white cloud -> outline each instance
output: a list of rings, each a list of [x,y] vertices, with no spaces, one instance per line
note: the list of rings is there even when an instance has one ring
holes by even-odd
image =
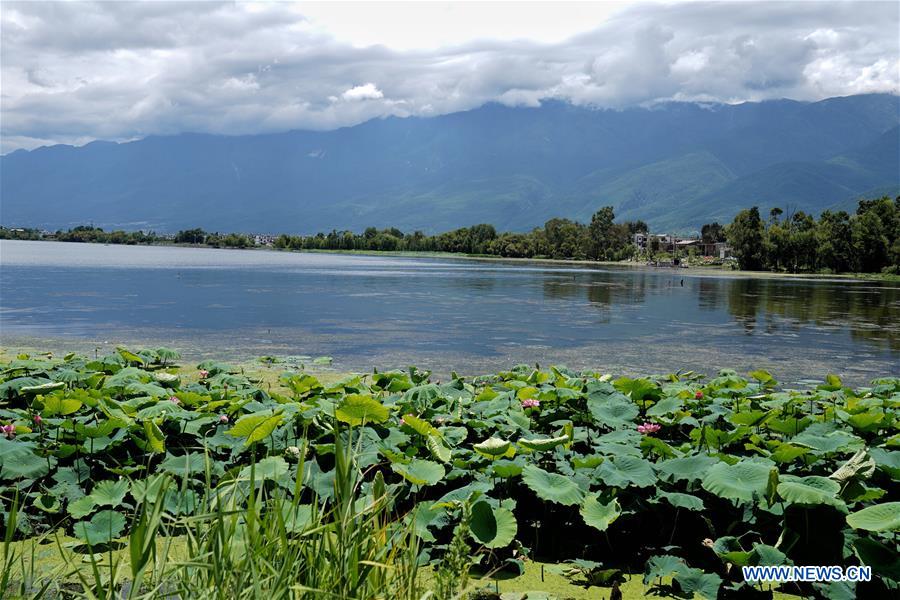
[[[353,87],[343,92],[341,96],[344,100],[350,101],[371,100],[375,100],[383,98],[384,96],[383,92],[377,88],[374,83],[366,83],[366,84]]]
[[[491,100],[514,105],[534,105],[547,97],[609,108],[674,99],[730,102],[785,97],[808,100],[865,92],[900,92],[900,2],[681,2],[664,4],[562,3],[377,3],[353,4],[173,2],[4,2],[0,23],[0,140],[3,152],[53,142],[80,143],[93,139],[130,139],[146,135],[196,131],[236,134],[347,126],[380,116],[435,115],[473,108]]]

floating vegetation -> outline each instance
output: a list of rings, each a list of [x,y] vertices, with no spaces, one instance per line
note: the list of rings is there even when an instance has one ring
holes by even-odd
[[[730,370],[709,378],[691,372],[632,379],[566,369],[521,366],[491,375],[432,381],[427,370],[378,372],[327,382],[290,360],[278,385],[265,385],[243,370],[213,360],[184,370],[174,350],[119,350],[96,359],[70,354],[62,358],[21,356],[0,365],[0,517],[5,532],[3,586],[20,595],[87,593],[97,596],[302,597],[306,592],[344,598],[460,596],[478,585],[466,576],[472,568],[516,576],[533,560],[560,563],[557,570],[584,586],[616,587],[626,574],[643,573],[643,583],[651,593],[684,597],[734,597],[764,588],[744,582],[739,567],[751,565],[866,565],[873,569],[872,583],[782,584],[783,592],[839,598],[896,593],[900,574],[897,567],[900,378],[886,377],[852,390],[835,375],[801,390],[784,389],[761,369],[743,377]],[[53,576],[26,567],[19,540],[65,536],[88,553],[88,574],[69,563]],[[127,548],[127,558],[116,559],[115,548]],[[282,362],[269,356],[261,362],[275,367]]]

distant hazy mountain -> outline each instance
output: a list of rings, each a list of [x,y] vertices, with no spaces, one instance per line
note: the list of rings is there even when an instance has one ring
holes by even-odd
[[[582,108],[550,101],[537,108],[486,105],[475,110],[431,118],[386,118],[328,132],[294,131],[280,134],[237,136],[189,134],[150,138],[128,143],[95,142],[82,147],[56,146],[16,152],[0,157],[0,222],[7,226],[30,225],[53,229],[91,222],[98,226],[169,231],[192,227],[223,231],[308,233],[322,230],[390,226],[434,232],[485,221],[510,230],[525,230],[555,215],[587,220],[599,206],[614,205],[618,218],[646,220],[655,229],[692,230],[711,220],[726,222],[740,209],[755,204],[766,210],[774,205],[816,213],[830,207],[851,207],[861,195],[900,192],[900,98],[890,95],[863,95],[806,103],[786,100],[736,105],[670,104],[617,111]]]

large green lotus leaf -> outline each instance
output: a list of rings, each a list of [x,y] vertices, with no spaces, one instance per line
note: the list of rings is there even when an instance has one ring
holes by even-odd
[[[621,393],[627,394],[634,402],[658,395],[659,389],[654,383],[647,379],[631,379],[626,377],[622,377],[614,381],[614,385]]]
[[[126,522],[125,517],[120,513],[110,510],[106,510],[98,513],[88,522],[83,521],[75,524],[74,529],[75,536],[91,545],[105,544],[117,538],[123,532]]]
[[[438,429],[443,440],[448,444],[452,446],[457,446],[465,440],[468,434],[468,428],[456,426],[445,426]]]
[[[414,459],[407,464],[393,463],[391,468],[397,473],[415,485],[435,485],[445,477],[445,470],[443,466],[438,463],[432,461],[420,459]]]
[[[534,465],[528,465],[523,468],[522,477],[525,484],[541,499],[567,505],[575,505],[581,503],[583,496],[582,490],[569,478],[556,473],[550,473]]]
[[[137,502],[141,503],[145,501],[153,503],[164,493],[169,479],[168,475],[162,474],[157,474],[142,480],[133,481],[131,493]]]
[[[846,519],[848,524],[855,529],[859,529],[876,532],[887,531],[895,531],[900,530],[900,502],[889,502],[871,506],[847,515]]]
[[[154,383],[133,382],[125,384],[124,388],[125,394],[131,396],[148,396],[156,398],[167,396],[169,392],[163,387]]]
[[[441,462],[446,463],[450,462],[452,456],[451,451],[446,445],[439,435],[428,435],[426,438],[426,445],[433,457]]]
[[[67,511],[73,518],[78,519],[85,517],[94,511],[96,507],[96,504],[93,498],[90,496],[85,496],[73,501],[70,501],[67,506]]]
[[[185,420],[193,417],[197,414],[186,410],[177,404],[167,401],[161,401],[157,403],[144,408],[134,415],[138,419],[155,419],[160,417],[181,420]]]
[[[789,564],[789,562],[786,555],[775,547],[763,544],[755,544],[752,550],[749,554],[748,561],[748,565],[775,566]]]
[[[766,418],[774,413],[770,411],[754,410],[742,410],[742,411],[729,414],[727,420],[733,424],[738,425],[744,425],[756,427],[759,427]]]
[[[745,502],[751,502],[756,498],[766,497],[770,481],[770,477],[775,468],[770,464],[747,460],[743,460],[733,465],[721,462],[710,467],[702,478],[701,486],[711,493],[723,498]]]
[[[827,454],[839,451],[845,452],[858,450],[864,446],[863,440],[858,437],[840,429],[835,429],[832,423],[817,423],[808,427],[790,440],[792,444],[807,447],[821,453]]]
[[[697,595],[708,600],[715,600],[718,595],[718,591],[722,581],[719,575],[712,573],[706,573],[699,569],[687,567],[683,567],[674,577],[681,589],[689,597],[693,595]]]
[[[47,475],[57,462],[56,458],[52,456],[47,458],[34,454],[38,447],[32,442],[25,442],[17,440],[9,440],[4,437],[0,437],[0,479],[36,479]]]
[[[193,489],[181,490],[176,489],[168,492],[165,498],[164,507],[167,512],[173,515],[192,514],[200,507],[200,497]]]
[[[680,397],[668,397],[660,400],[646,411],[647,416],[655,416],[657,417],[671,414],[682,409],[684,402]]]
[[[74,398],[69,398],[59,395],[44,396],[42,400],[43,407],[42,414],[45,416],[68,415],[76,412],[83,406],[82,402]]]
[[[285,476],[289,472],[289,467],[285,459],[280,456],[271,456],[258,461],[255,465],[243,467],[238,475],[239,479],[249,481],[252,475],[257,483],[267,480],[277,480]]]
[[[155,350],[156,356],[160,359],[164,361],[172,361],[177,360],[181,358],[181,354],[176,350],[165,347],[160,347]]]
[[[261,414],[250,414],[240,418],[226,434],[236,437],[246,437],[245,446],[248,446],[263,439],[272,433],[281,421],[284,416],[280,413],[273,414],[267,411]]]
[[[48,383],[48,380],[43,378],[29,377],[19,377],[17,378],[10,379],[0,384],[0,398],[11,398],[18,394],[23,388],[28,387],[42,385]]]
[[[868,453],[874,461],[878,468],[882,470],[889,475],[895,480],[900,480],[900,451],[891,451],[880,448],[872,448]]]
[[[159,470],[166,472],[178,477],[188,476],[205,473],[207,462],[207,457],[201,453],[189,453],[187,454],[178,456],[174,455],[169,455],[159,465]]]
[[[646,564],[643,579],[644,585],[650,585],[655,581],[670,577],[679,572],[686,567],[683,559],[670,555],[658,555],[650,558]]]
[[[649,453],[655,454],[663,458],[676,458],[678,455],[674,448],[660,439],[652,436],[644,436],[640,443],[640,448]]]
[[[840,490],[840,484],[833,480],[825,477],[817,476],[798,477],[786,475],[781,477],[780,482],[777,487],[778,494],[789,504],[814,505],[824,504],[834,506],[843,506],[844,502],[836,497]]]
[[[496,437],[492,437],[484,441],[473,445],[474,450],[479,453],[490,458],[494,458],[506,455],[511,447],[511,442]]]
[[[116,350],[120,356],[128,362],[135,362],[141,364],[146,363],[145,358],[123,347],[117,347]]]
[[[419,405],[428,406],[433,401],[441,396],[441,388],[435,384],[424,384],[407,389],[404,393],[402,401]]]
[[[767,371],[761,369],[749,372],[748,375],[758,381],[762,384],[772,383],[773,385],[775,382],[773,376]]]
[[[382,423],[388,420],[389,416],[389,410],[382,403],[370,396],[361,394],[347,394],[337,406],[335,414],[338,420],[345,422],[351,425],[358,426],[364,423]]]
[[[165,437],[162,431],[155,421],[148,419],[143,422],[143,425],[148,447],[151,452],[160,453],[165,452]]]
[[[59,497],[54,494],[48,493],[43,493],[35,497],[33,504],[34,507],[39,510],[47,513],[54,514],[59,512],[61,508],[60,500]]]
[[[512,511],[502,507],[492,508],[488,502],[478,501],[472,506],[470,520],[470,532],[477,541],[488,548],[502,548],[507,546],[514,540],[517,530],[517,523]]]
[[[97,506],[116,506],[120,505],[129,490],[129,483],[126,479],[121,479],[116,481],[109,480],[98,483],[91,492],[90,497]]]
[[[664,499],[673,506],[679,508],[684,508],[693,511],[701,511],[705,509],[702,499],[694,495],[676,492],[657,491],[657,499]]]
[[[638,406],[623,396],[617,394],[605,397],[589,396],[587,400],[587,406],[596,423],[612,428],[632,427],[634,419],[640,414]]]
[[[495,476],[502,478],[508,478],[521,475],[524,466],[523,462],[501,459],[492,463],[492,471]]]
[[[793,462],[798,458],[807,454],[812,451],[808,448],[787,443],[782,443],[771,453],[770,458],[776,462],[784,464]]]
[[[599,467],[597,474],[604,484],[611,487],[625,487],[632,485],[639,487],[648,487],[657,484],[657,478],[650,462],[642,458],[626,455],[628,456],[616,456],[606,461]]]
[[[532,451],[545,451],[550,450],[558,446],[570,442],[569,438],[566,434],[562,436],[549,438],[539,438],[521,439],[516,442],[518,445]]]
[[[106,378],[103,384],[103,388],[108,389],[124,389],[128,384],[141,382],[142,378],[147,376],[147,373],[140,369],[133,367],[126,367],[118,371],[113,375]]]
[[[583,501],[580,509],[580,513],[585,523],[601,531],[606,531],[610,524],[616,520],[621,514],[621,508],[616,498],[604,504],[595,495],[587,495]]]
[[[403,423],[408,426],[421,435],[425,436],[434,435],[440,435],[437,429],[427,421],[412,414],[403,415]]]

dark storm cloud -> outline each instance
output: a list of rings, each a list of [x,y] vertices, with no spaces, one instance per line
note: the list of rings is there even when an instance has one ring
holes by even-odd
[[[302,128],[329,129],[384,115],[433,115],[471,108],[489,101],[534,105],[544,98],[562,98],[578,104],[614,107],[673,99],[734,102],[780,97],[809,99],[868,92],[898,92],[900,4],[893,2],[770,2],[639,4],[626,9],[591,31],[554,44],[525,41],[478,41],[432,50],[396,50],[382,46],[354,47],[309,26],[300,4],[124,2],[2,3],[2,151],[54,142],[82,143],[92,139],[126,139],[149,134],[188,131],[244,133]]]

